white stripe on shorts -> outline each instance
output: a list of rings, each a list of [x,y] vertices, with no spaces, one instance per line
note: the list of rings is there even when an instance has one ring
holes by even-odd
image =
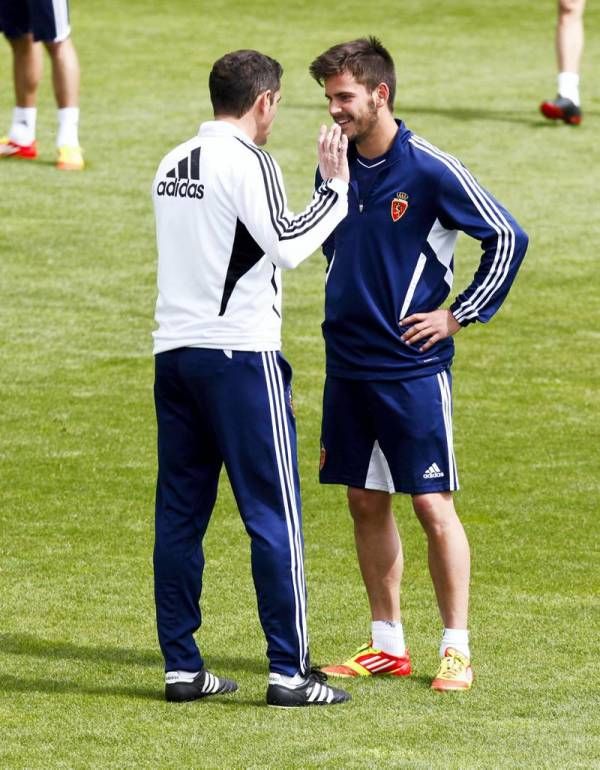
[[[384,491],[393,494],[395,490],[393,479],[387,460],[377,440],[375,440],[372,451],[366,478],[364,485],[365,489]]]
[[[61,42],[69,37],[71,30],[69,20],[68,0],[52,0],[56,32],[56,36],[53,42]]]
[[[451,390],[447,372],[444,371],[436,375],[440,389],[442,403],[443,417],[445,426],[448,458],[449,486],[451,491],[456,491],[459,487],[453,444],[452,409]]]

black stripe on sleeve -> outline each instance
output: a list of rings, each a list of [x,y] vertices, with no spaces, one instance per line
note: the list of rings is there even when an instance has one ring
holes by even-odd
[[[327,186],[326,182],[322,183],[318,189],[318,197],[313,200],[306,211],[290,220],[284,216],[284,198],[273,160],[269,154],[238,139],[242,145],[248,149],[257,157],[261,171],[265,188],[270,217],[274,229],[280,240],[290,240],[306,233],[318,224],[328,213],[338,199],[338,194]]]

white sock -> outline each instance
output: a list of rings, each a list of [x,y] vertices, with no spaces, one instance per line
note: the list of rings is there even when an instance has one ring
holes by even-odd
[[[574,72],[560,72],[558,75],[558,92],[560,96],[570,99],[576,106],[580,106],[579,83],[580,78],[578,74]]]
[[[402,622],[398,621],[389,621],[372,621],[372,644],[375,649],[379,649],[397,657],[403,657],[406,653],[405,641]]]
[[[443,636],[440,646],[440,657],[443,657],[447,648],[451,647],[470,659],[469,636],[469,631],[465,629],[458,629],[444,628]]]
[[[286,687],[290,689],[294,689],[304,683],[306,679],[306,677],[297,672],[293,677],[284,675],[274,672],[269,672],[268,684],[277,684]]]
[[[191,683],[200,672],[194,672],[178,670],[166,672],[165,677],[165,682],[168,684],[172,684],[180,682]]]
[[[13,111],[13,116],[11,128],[9,134],[9,139],[18,144],[23,145],[31,145],[35,139],[36,128],[37,108],[33,107],[29,108],[15,107]]]
[[[79,146],[78,130],[79,116],[80,111],[78,107],[66,107],[57,110],[58,120],[57,147],[68,146],[75,147]]]

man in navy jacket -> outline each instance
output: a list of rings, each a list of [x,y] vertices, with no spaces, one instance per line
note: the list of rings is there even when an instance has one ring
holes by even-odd
[[[440,650],[441,664],[431,686],[437,690],[469,689],[472,681],[468,629],[470,558],[468,541],[452,501],[458,482],[452,435],[451,365],[454,351],[453,335],[472,322],[487,322],[500,307],[512,284],[527,247],[527,236],[506,209],[487,192],[458,160],[417,136],[393,117],[395,74],[393,59],[376,38],[363,38],[331,47],[311,64],[310,73],[325,89],[330,114],[348,138],[351,176],[348,214],[323,246],[328,263],[323,331],[326,345],[327,375],[324,396],[320,482],[347,485],[358,557],[372,612],[372,639],[342,664],[323,669],[333,676],[408,675],[412,671],[401,620],[399,591],[403,565],[402,549],[390,499],[394,492],[408,493],[428,539],[429,565],[444,629]],[[482,259],[471,283],[446,309],[442,307],[452,287],[454,247],[459,230],[481,241]]]

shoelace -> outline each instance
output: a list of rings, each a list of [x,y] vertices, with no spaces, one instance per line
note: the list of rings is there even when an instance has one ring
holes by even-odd
[[[461,674],[465,667],[464,662],[457,656],[453,655],[451,656],[447,656],[442,659],[441,665],[440,676],[446,676],[449,678],[455,678]]]
[[[327,675],[323,672],[317,668],[311,667],[306,677],[312,681],[317,682],[322,684],[327,681]]]

